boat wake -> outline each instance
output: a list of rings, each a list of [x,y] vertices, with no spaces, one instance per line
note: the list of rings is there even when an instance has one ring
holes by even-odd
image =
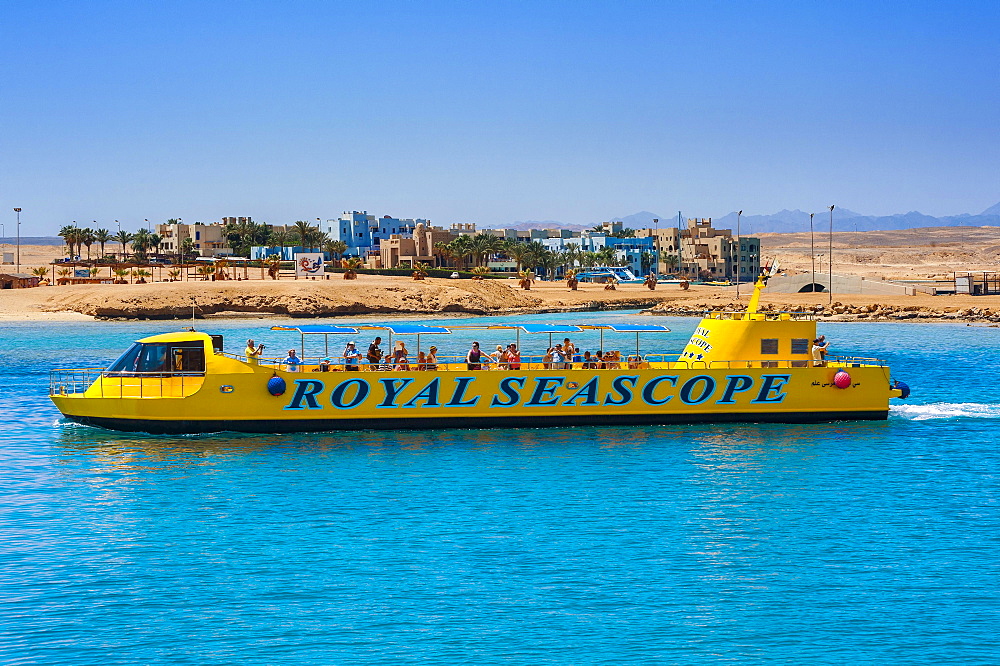
[[[890,405],[890,415],[911,420],[948,419],[953,418],[1000,418],[1000,404],[964,403],[934,403],[923,405]]]

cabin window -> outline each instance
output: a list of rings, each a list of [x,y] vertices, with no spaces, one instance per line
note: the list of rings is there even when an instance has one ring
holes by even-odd
[[[806,354],[810,352],[809,339],[791,339],[791,354]]]
[[[162,344],[146,344],[136,343],[128,350],[108,369],[108,373],[122,374],[141,373],[200,374],[205,372],[205,363],[204,344],[198,341]]]
[[[778,354],[778,339],[761,339],[761,354]]]

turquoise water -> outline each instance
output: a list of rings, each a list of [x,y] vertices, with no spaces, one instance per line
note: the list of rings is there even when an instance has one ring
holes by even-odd
[[[218,663],[806,663],[1000,663],[1000,497],[998,329],[935,324],[821,324],[836,353],[879,356],[891,360],[894,375],[914,387],[911,400],[894,405],[888,422],[808,425],[739,425],[249,436],[154,437],[103,431],[63,422],[45,396],[49,368],[105,365],[138,336],[179,328],[174,322],[3,325],[0,365],[7,389],[0,405],[0,535],[2,546],[0,661],[17,664]],[[264,330],[270,320],[197,324],[227,336],[227,350],[238,351],[250,335],[277,351],[295,345],[298,335]],[[657,318],[674,329],[664,344],[679,351],[697,320]],[[569,323],[632,320],[617,314],[529,318]],[[470,336],[434,340],[445,354],[464,352]],[[596,349],[596,337],[576,336],[583,349]],[[634,335],[606,343],[627,350]],[[509,340],[479,333],[484,346]]]

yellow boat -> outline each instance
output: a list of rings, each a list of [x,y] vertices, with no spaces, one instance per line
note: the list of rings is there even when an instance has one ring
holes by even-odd
[[[439,362],[435,370],[362,364],[354,371],[318,361],[290,367],[275,360],[267,362],[223,352],[221,337],[191,331],[142,338],[107,369],[52,370],[49,395],[63,415],[79,423],[118,430],[158,433],[255,432],[298,432],[330,430],[513,427],[690,423],[695,422],[813,422],[839,420],[878,420],[887,418],[890,397],[906,398],[910,388],[891,379],[887,362],[865,358],[812,358],[817,323],[809,313],[759,313],[758,302],[767,278],[759,279],[746,311],[707,313],[679,355],[640,354],[638,333],[669,328],[653,325],[516,327],[517,333],[566,333],[596,329],[636,332],[636,353],[615,361],[555,363],[526,358],[518,367],[496,364],[472,369],[463,361]],[[395,333],[446,334],[460,328],[401,324],[376,327]],[[340,333],[357,334],[360,327],[299,326],[304,348],[306,335],[323,335],[325,339]]]

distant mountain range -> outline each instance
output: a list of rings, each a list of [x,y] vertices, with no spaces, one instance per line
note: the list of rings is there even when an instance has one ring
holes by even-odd
[[[1000,226],[1000,202],[977,214],[965,214],[943,217],[933,217],[915,211],[887,216],[868,216],[839,207],[834,210],[833,223],[834,231],[858,231],[891,230],[931,227],[957,227]],[[796,209],[783,211],[768,215],[742,215],[740,219],[740,230],[743,235],[762,233],[787,233],[809,231],[809,214]],[[661,227],[674,226],[678,223],[676,215],[666,217],[646,210],[622,217],[614,218],[610,221],[621,221],[626,229],[654,228],[654,219],[658,219]],[[503,227],[520,230],[558,228],[579,231],[594,228],[598,223],[587,225],[562,223],[554,220],[539,221],[522,221],[514,222]],[[731,212],[721,217],[713,218],[713,226],[717,228],[737,230],[737,212]],[[21,237],[21,245],[63,245],[62,238],[54,237]],[[814,227],[817,232],[829,228],[829,210],[820,210],[814,214]],[[15,242],[13,237],[0,238],[0,242],[10,244]]]
[[[967,214],[943,217],[935,217],[916,212],[883,216],[870,216],[857,213],[845,208],[835,208],[833,218],[834,231],[856,231],[893,230],[928,227],[978,226],[1000,226],[1000,202],[975,215]],[[784,233],[809,231],[809,213],[798,210],[783,210],[769,215],[742,215],[740,219],[740,230],[745,235],[757,233]],[[677,217],[659,215],[646,210],[628,216],[612,218],[623,223],[626,228],[654,228],[654,219],[659,219],[659,226],[676,225]],[[549,220],[542,222],[520,222],[511,228],[521,229],[544,228],[564,228],[578,230],[591,228],[595,225],[572,225]],[[737,213],[733,212],[712,220],[715,228],[730,228],[735,231],[737,224]],[[829,210],[815,212],[813,223],[816,230],[829,229]]]

